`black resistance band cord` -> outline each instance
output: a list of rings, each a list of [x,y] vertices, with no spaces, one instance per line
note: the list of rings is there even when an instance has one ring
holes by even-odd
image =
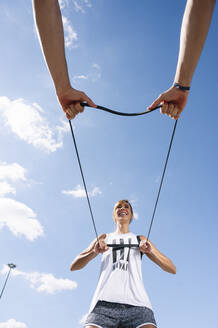
[[[95,233],[97,240],[99,244],[99,239],[95,222],[90,202],[88,193],[84,176],[82,168],[78,150],[75,137],[73,130],[73,128],[70,119],[69,121],[70,127],[74,144],[75,149],[79,166],[82,178],[86,196],[88,204]],[[160,194],[165,174],[172,145],[176,129],[177,123],[178,122],[176,119],[174,126],[170,142],[166,159],[163,171],[159,188],[155,204],[149,229],[147,237],[147,241],[148,241],[153,223]],[[161,105],[160,105],[149,111],[147,111],[136,113],[127,113],[115,111],[102,106],[97,106],[96,109],[99,109],[116,115],[125,116],[135,116],[144,115],[150,113],[155,110],[161,107]],[[109,247],[114,247],[112,248],[120,249],[126,247],[137,247],[140,245],[136,244],[124,244],[120,245],[112,244],[108,244]],[[81,103],[81,106],[86,107],[92,107],[85,103]]]

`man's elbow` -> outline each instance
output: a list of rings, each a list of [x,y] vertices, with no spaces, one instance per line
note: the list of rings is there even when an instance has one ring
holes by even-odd
[[[167,272],[172,274],[176,274],[176,267],[173,265],[168,265],[170,266],[165,266],[163,269]]]
[[[71,265],[70,267],[70,271],[75,271],[81,269],[81,268],[76,265]]]
[[[170,269],[170,273],[175,274],[176,274],[176,267],[174,266]]]
[[[71,266],[70,267],[70,271],[74,271],[79,270],[78,266],[76,262],[72,262]]]
[[[70,271],[75,271],[76,270],[72,264],[70,267]]]
[[[70,271],[74,271],[82,269],[85,265],[82,265],[82,263],[74,262],[73,262],[70,267]]]

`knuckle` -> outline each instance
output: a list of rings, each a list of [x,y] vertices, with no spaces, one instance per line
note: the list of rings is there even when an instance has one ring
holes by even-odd
[[[85,98],[87,97],[85,93],[82,91],[80,92],[82,97]]]

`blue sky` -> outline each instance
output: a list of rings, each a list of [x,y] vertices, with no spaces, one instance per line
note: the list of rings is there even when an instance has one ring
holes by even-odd
[[[17,264],[17,268],[11,276],[0,304],[0,328],[41,328],[66,326],[76,328],[82,327],[79,322],[88,309],[97,282],[100,256],[79,272],[70,272],[69,267],[74,257],[90,244],[95,237],[86,200],[83,196],[81,178],[67,121],[57,102],[52,82],[43,59],[34,26],[31,2],[26,0],[12,1],[1,0],[0,5],[1,57],[0,64],[0,147],[1,151],[0,164],[0,285],[4,283],[7,271],[6,264],[12,262]],[[217,263],[218,164],[217,129],[218,115],[216,109],[218,101],[217,56],[217,44],[218,26],[216,9],[206,44],[193,79],[191,92],[187,106],[179,121],[163,188],[150,238],[159,250],[171,258],[177,267],[177,275],[167,274],[147,259],[143,258],[143,273],[144,283],[152,303],[156,319],[160,328],[205,327],[214,327],[218,326],[217,311],[218,304],[217,287],[218,268]],[[62,0],[61,4],[66,38],[66,53],[71,81],[74,87],[84,91],[98,104],[122,111],[141,111],[154,100],[157,95],[169,87],[173,81],[177,59],[181,21],[186,1],[150,1]],[[135,118],[122,118],[89,109],[72,121],[76,137],[96,222],[98,234],[113,231],[112,211],[115,201],[125,198],[131,200],[137,218],[132,223],[132,231],[138,234],[147,234],[164,162],[174,122],[170,119],[155,112],[147,116]]]

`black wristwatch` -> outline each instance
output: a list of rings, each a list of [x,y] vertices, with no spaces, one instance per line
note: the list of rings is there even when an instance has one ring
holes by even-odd
[[[173,87],[174,87],[184,92],[187,91],[191,90],[189,89],[191,88],[187,86],[183,86],[178,83],[174,83]]]

